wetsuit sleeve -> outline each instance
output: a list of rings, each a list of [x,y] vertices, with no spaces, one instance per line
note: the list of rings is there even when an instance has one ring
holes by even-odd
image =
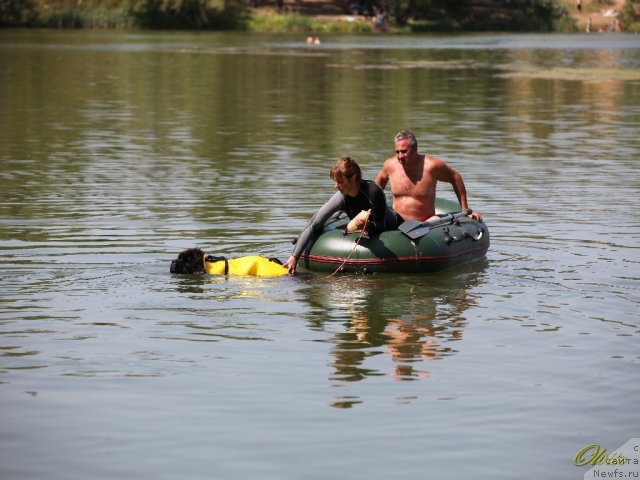
[[[371,199],[372,209],[372,215],[369,217],[368,232],[375,234],[395,227],[388,226],[386,225],[387,217],[387,210],[388,208],[384,191],[376,184],[372,182],[368,183],[369,197]]]
[[[315,232],[322,228],[328,219],[336,212],[343,209],[343,196],[340,192],[336,192],[317,212],[312,219],[310,223],[300,235],[297,240],[296,245],[292,254],[297,260],[300,257],[304,248]]]

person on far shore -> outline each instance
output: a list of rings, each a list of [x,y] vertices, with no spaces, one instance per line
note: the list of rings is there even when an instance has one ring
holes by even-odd
[[[289,273],[295,273],[298,261],[306,245],[315,233],[319,231],[335,212],[344,211],[350,219],[347,227],[347,232],[352,233],[365,230],[369,233],[379,233],[383,231],[396,229],[400,223],[396,213],[387,205],[385,193],[377,184],[369,180],[362,180],[361,168],[351,157],[345,156],[339,159],[330,171],[330,176],[335,182],[335,187],[338,191],[322,206],[314,216],[309,224],[297,239],[295,248],[284,266],[288,269]]]
[[[436,186],[438,181],[446,182],[451,184],[457,197],[462,210],[468,210],[466,190],[462,177],[456,170],[450,167],[443,161],[434,157],[418,153],[418,145],[415,135],[410,131],[406,130],[398,133],[394,138],[395,146],[395,155],[386,160],[375,181],[383,190],[390,181],[393,198],[393,209],[404,220],[411,220],[428,221],[436,218],[435,213]],[[469,215],[478,221],[482,221],[481,215],[474,211]]]

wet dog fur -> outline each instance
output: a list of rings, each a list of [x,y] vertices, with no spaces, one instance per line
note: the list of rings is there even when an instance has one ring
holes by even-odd
[[[190,248],[181,252],[176,259],[171,262],[170,273],[181,274],[203,274],[205,273],[203,257],[205,252],[198,248]]]

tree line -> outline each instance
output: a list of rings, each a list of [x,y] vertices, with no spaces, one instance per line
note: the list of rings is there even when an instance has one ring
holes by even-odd
[[[0,26],[9,27],[85,28],[127,28],[172,29],[235,29],[243,26],[239,23],[246,11],[243,0],[236,2],[225,0],[0,0]]]
[[[251,18],[256,15],[260,8],[272,7],[282,15],[297,15],[296,8],[305,4],[295,0],[39,0],[0,0],[0,27],[97,28],[190,29],[200,30],[251,29]],[[411,30],[469,30],[546,31],[570,30],[576,27],[561,0],[328,0],[324,4],[347,13],[381,16],[392,27],[407,27]],[[640,22],[640,0],[627,0],[621,16],[623,26]]]

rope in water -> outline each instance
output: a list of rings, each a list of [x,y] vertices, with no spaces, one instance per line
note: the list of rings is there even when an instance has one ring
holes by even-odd
[[[333,277],[342,268],[351,257],[355,251],[358,245],[366,230],[368,224],[369,216],[366,216],[365,223],[350,253],[344,260],[336,269],[334,272],[323,278],[326,279]]]

